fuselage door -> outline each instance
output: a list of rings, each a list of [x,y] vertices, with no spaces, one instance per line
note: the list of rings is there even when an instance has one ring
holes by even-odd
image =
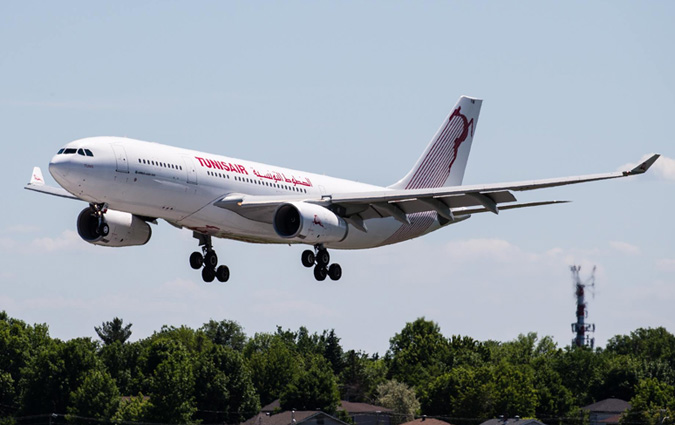
[[[122,145],[114,145],[113,143],[112,147],[115,154],[116,164],[116,171],[123,173],[129,173],[129,167],[127,159],[126,151]]]
[[[196,168],[192,159],[193,158],[187,157],[183,157],[183,161],[185,165],[187,176],[187,183],[193,184],[197,184],[197,175]]]

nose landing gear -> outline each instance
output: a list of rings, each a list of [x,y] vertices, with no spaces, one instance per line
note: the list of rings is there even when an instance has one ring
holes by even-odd
[[[95,233],[102,237],[106,237],[109,233],[109,226],[104,219],[104,215],[107,210],[107,204],[104,203],[102,204],[91,203],[90,205],[91,215],[97,219],[96,231]]]
[[[327,250],[321,245],[316,245],[315,247],[316,253],[310,250],[304,250],[301,256],[301,261],[304,266],[308,268],[314,267],[314,276],[317,281],[324,281],[327,276],[336,281],[340,279],[342,275],[342,270],[340,264],[334,263],[329,266],[330,256]]]
[[[196,270],[202,267],[202,279],[208,283],[213,282],[215,278],[220,282],[228,282],[230,275],[229,269],[227,266],[223,265],[218,266],[218,258],[212,246],[211,236],[205,235],[195,232],[194,232],[192,236],[199,240],[199,245],[202,246],[202,253],[196,251],[191,254],[189,258],[190,266]]]

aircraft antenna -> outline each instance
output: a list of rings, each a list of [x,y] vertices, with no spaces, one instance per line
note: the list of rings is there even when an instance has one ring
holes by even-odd
[[[595,275],[596,267],[594,266],[590,277],[584,281],[581,280],[580,275],[581,266],[574,265],[570,267],[575,287],[575,292],[577,303],[576,315],[577,321],[571,325],[572,331],[576,336],[572,341],[573,345],[580,347],[587,347],[594,348],[594,338],[587,334],[595,332],[595,324],[584,322],[588,315],[587,305],[585,299],[585,290],[588,288],[594,291],[595,283]]]

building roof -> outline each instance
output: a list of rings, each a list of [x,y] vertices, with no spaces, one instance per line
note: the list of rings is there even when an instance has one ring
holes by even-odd
[[[343,400],[338,407],[338,410],[345,410],[348,414],[357,413],[374,413],[378,412],[383,413],[392,413],[393,410],[380,406],[373,405],[365,403],[351,402]],[[261,408],[261,413],[272,413],[280,411],[280,400],[278,399]]]
[[[412,421],[406,422],[400,425],[450,425],[449,423],[438,419],[432,418],[419,418]]]
[[[338,410],[343,410],[350,414],[355,413],[390,413],[394,410],[380,406],[368,404],[367,403],[351,402],[345,400],[341,400]]]
[[[535,419],[527,419],[513,418],[505,419],[499,418],[496,418],[485,421],[480,425],[546,425],[541,422]]]
[[[614,413],[620,413],[626,410],[630,409],[631,405],[629,402],[616,398],[609,398],[584,407],[581,409],[587,410],[591,412]]]
[[[261,408],[261,412],[265,413],[269,412],[273,412],[276,410],[280,410],[280,401],[281,400],[277,399],[266,405]]]
[[[331,419],[342,425],[349,425],[344,422],[334,417],[323,412],[311,411],[285,411],[275,414],[260,413],[242,423],[242,425],[291,425],[300,424],[303,422],[320,415]]]

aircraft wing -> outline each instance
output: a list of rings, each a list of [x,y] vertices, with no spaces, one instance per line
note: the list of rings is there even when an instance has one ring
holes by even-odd
[[[66,198],[75,199],[79,200],[79,199],[64,189],[59,187],[54,187],[46,185],[40,168],[38,167],[34,167],[32,176],[28,184],[23,188],[30,190]]]
[[[661,155],[655,154],[631,170],[597,174],[517,182],[407,190],[385,190],[373,192],[340,193],[314,198],[303,196],[258,196],[231,194],[215,202],[216,206],[231,210],[245,217],[261,222],[272,223],[274,213],[279,205],[290,202],[308,202],[329,207],[348,222],[363,231],[367,231],[362,221],[373,218],[390,216],[403,223],[410,223],[406,214],[435,211],[443,218],[450,222],[461,217],[477,213],[490,212],[497,214],[502,210],[563,203],[569,201],[548,201],[517,204],[512,191],[524,191],[644,174]]]

